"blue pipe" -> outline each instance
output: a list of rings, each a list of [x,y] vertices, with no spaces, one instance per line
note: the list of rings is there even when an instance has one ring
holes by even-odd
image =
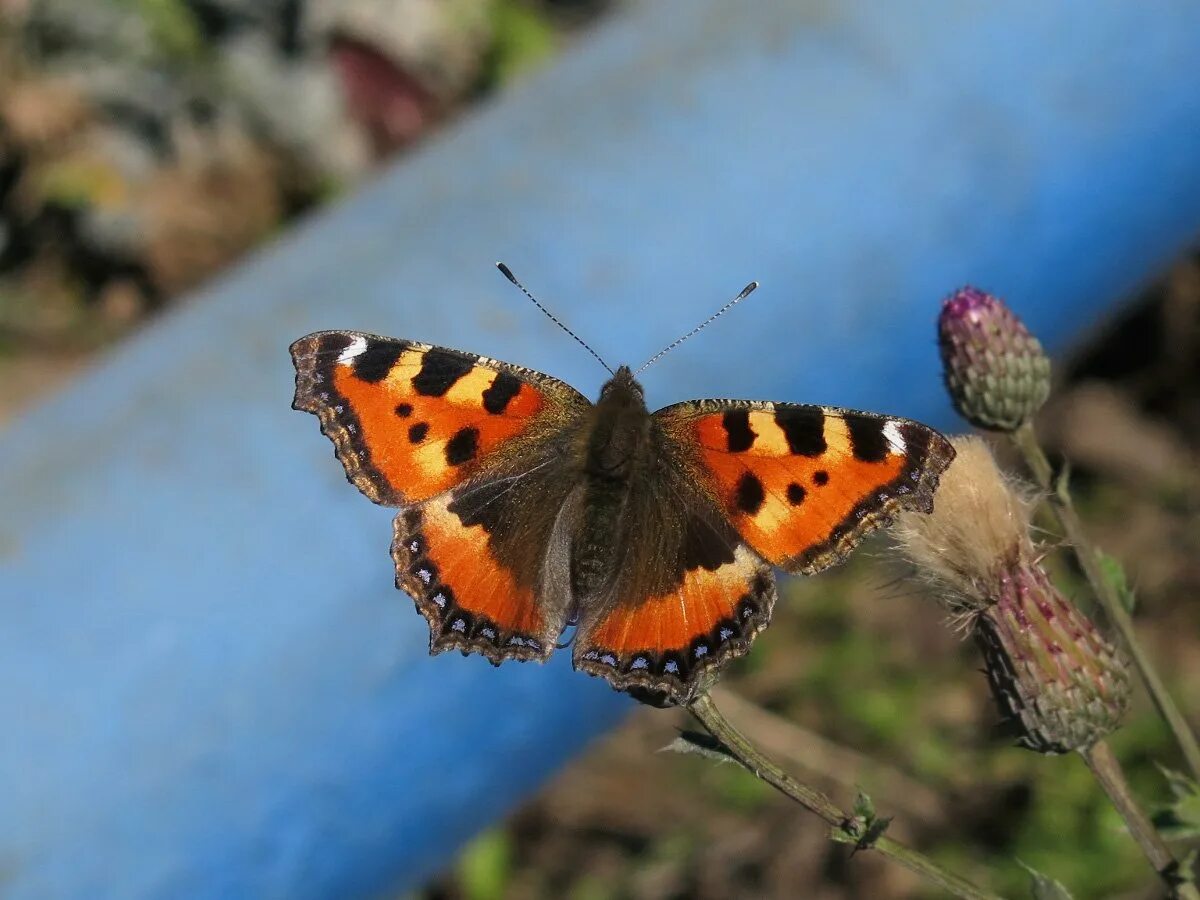
[[[417,884],[445,864],[465,839],[512,806],[631,707],[628,701],[558,659],[545,668],[426,654],[426,624],[392,588],[388,516],[349,488],[311,417],[292,412],[288,342],[315,328],[362,328],[461,347],[545,370],[594,393],[604,373],[490,268],[500,258],[612,362],[640,362],[757,277],[764,286],[741,308],[647,373],[651,404],[705,395],[763,397],[877,408],[953,426],[939,383],[932,327],[939,297],[968,280],[1007,297],[1052,349],[1061,346],[1197,239],[1200,229],[1200,94],[1186,75],[1200,56],[1200,6],[1181,0],[1145,7],[1119,3],[727,3],[720,0],[659,0],[626,9],[549,69],[433,141],[353,198],[306,224],[124,345],[78,382],[0,435],[0,786],[0,893],[6,897],[364,897]]]

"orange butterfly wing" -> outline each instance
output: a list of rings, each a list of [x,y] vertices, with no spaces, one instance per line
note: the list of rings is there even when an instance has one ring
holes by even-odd
[[[657,705],[689,703],[703,683],[705,674],[746,653],[755,637],[768,626],[776,597],[775,584],[771,570],[745,543],[730,549],[726,559],[711,567],[702,565],[684,571],[675,587],[653,596],[636,598],[624,595],[601,615],[581,621],[574,656],[575,667],[606,679],[617,689],[638,693],[640,699]]]
[[[297,374],[293,407],[319,416],[323,433],[330,437],[351,481],[376,504],[399,506],[433,497],[473,477],[495,451],[514,437],[530,438],[569,421],[592,404],[562,381],[527,369],[472,354],[426,344],[349,331],[327,331],[306,335],[290,347]]]
[[[542,583],[557,512],[575,484],[564,467],[564,445],[591,404],[567,384],[528,369],[450,349],[356,332],[330,331],[309,334],[290,347],[297,374],[294,407],[317,415],[352,483],[376,503],[403,507],[395,518],[392,550],[398,587],[410,594],[431,627],[431,653],[453,648],[480,653],[496,664],[506,658],[546,659],[567,619],[566,599]]]
[[[955,455],[946,438],[921,423],[869,413],[827,407],[751,401],[707,400],[681,403],[654,413],[663,430],[688,451],[699,482],[726,514],[741,537],[766,560],[788,571],[812,574],[842,560],[866,534],[889,523],[901,509],[931,510],[936,483]]]

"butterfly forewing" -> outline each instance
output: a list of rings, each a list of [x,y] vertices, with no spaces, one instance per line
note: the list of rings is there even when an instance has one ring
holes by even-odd
[[[319,415],[323,432],[331,438],[349,479],[376,503],[397,506],[434,497],[485,470],[490,458],[503,448],[512,453],[524,443],[570,427],[591,404],[569,385],[541,373],[460,351],[357,332],[329,331],[313,333],[295,342],[290,349],[297,372],[294,407]]]
[[[938,478],[955,456],[947,440],[930,428],[913,421],[830,407],[734,400],[701,400],[672,405],[655,413],[655,419],[689,457],[702,487],[714,498],[743,539],[768,561],[791,572],[814,573],[842,560],[866,534],[890,523],[895,513],[903,509],[930,511]]]

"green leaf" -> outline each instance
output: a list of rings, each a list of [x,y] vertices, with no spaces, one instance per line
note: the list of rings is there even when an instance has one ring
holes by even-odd
[[[869,823],[876,818],[876,812],[872,800],[868,794],[860,790],[856,798],[853,809],[853,813],[856,818],[860,819],[865,823]]]
[[[886,831],[893,817],[878,817],[871,797],[860,789],[853,807],[853,818],[842,830],[835,830],[831,836],[833,840],[843,843],[854,843],[856,851],[871,848]]]
[[[504,828],[496,828],[482,834],[467,846],[460,856],[457,867],[457,874],[464,896],[469,900],[501,900],[505,895],[512,869],[512,840]]]
[[[1154,824],[1165,838],[1175,840],[1186,840],[1200,837],[1200,783],[1185,774],[1159,766],[1161,772],[1167,781],[1173,797],[1171,803],[1159,809],[1153,817]]]
[[[1118,559],[1097,549],[1096,553],[1101,572],[1105,580],[1117,595],[1123,607],[1128,613],[1132,614],[1136,606],[1136,599],[1135,592],[1130,588],[1123,565]]]
[[[1019,864],[1028,872],[1031,878],[1030,885],[1030,895],[1036,900],[1073,900],[1071,893],[1062,883],[1051,877],[1043,874],[1033,868],[1018,860]]]

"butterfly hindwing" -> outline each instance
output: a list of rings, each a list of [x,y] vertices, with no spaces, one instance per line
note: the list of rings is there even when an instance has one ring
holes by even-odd
[[[755,637],[768,626],[775,599],[775,583],[770,569],[746,544],[738,544],[730,561],[712,570],[701,567],[683,573],[676,587],[659,595],[637,598],[625,597],[582,626],[575,643],[575,667],[605,678],[618,690],[636,690],[657,703],[687,704],[701,685],[705,674],[746,653]]]
[[[457,499],[452,492],[400,511],[395,518],[392,550],[398,587],[409,594],[430,625],[430,649],[433,654],[451,649],[480,653],[496,664],[507,658],[544,660],[551,654],[568,615],[566,595],[552,596],[546,591],[539,562],[534,557],[545,554],[553,524],[537,516],[538,507],[519,507],[503,499],[504,482],[491,481],[464,490]],[[523,520],[526,552],[514,556],[504,540],[494,533],[496,518],[511,515]],[[535,501],[545,503],[558,499],[552,490]]]
[[[842,560],[866,534],[890,523],[895,513],[905,508],[929,512],[939,476],[953,459],[954,451],[946,439],[928,427],[909,420],[829,407],[751,401],[701,400],[668,406],[653,415],[664,431],[689,452],[698,480],[718,503],[743,539],[769,562],[788,571],[812,574]]]
[[[600,584],[593,593],[578,596],[580,619],[574,643],[575,667],[605,678],[617,689],[635,691],[651,703],[688,703],[710,672],[747,651],[755,637],[768,625],[776,596],[772,570],[738,535],[727,518],[705,492],[697,489],[686,459],[661,430],[652,426],[649,449],[611,530],[625,539],[615,550],[610,582]]]
[[[331,438],[349,479],[371,500],[385,505],[399,506],[433,497],[468,480],[486,467],[490,454],[566,426],[592,404],[571,387],[542,373],[456,350],[351,331],[329,331],[310,334],[293,343],[291,351],[297,374],[294,407],[318,415],[324,433]]]

